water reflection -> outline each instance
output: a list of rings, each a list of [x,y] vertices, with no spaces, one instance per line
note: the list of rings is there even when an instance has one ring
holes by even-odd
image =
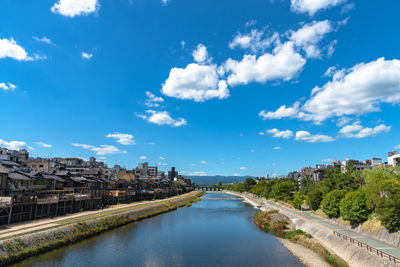
[[[17,266],[161,266],[303,266],[270,234],[261,233],[252,223],[252,216],[258,211],[251,206],[241,201],[228,201],[238,199],[235,197],[215,192],[211,192],[206,194],[203,200],[187,208],[183,208],[148,219],[135,224],[128,225],[84,241],[66,248],[59,249],[28,260]]]

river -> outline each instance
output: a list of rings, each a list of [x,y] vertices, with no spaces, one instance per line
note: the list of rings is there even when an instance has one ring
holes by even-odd
[[[273,234],[267,234],[262,232],[253,224],[252,219],[257,210],[237,197],[214,192],[206,193],[201,202],[194,203],[191,207],[186,207],[113,230],[67,247],[58,249],[24,261],[14,266],[82,266],[86,267],[97,266],[248,266],[302,266],[302,264],[275,239]]]

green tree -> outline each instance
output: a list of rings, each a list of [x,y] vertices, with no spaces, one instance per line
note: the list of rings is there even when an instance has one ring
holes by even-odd
[[[294,208],[299,209],[300,209],[302,204],[303,204],[304,200],[306,200],[306,195],[302,194],[298,192],[297,191],[294,195],[294,198],[292,204]]]
[[[339,190],[335,189],[325,195],[321,203],[321,207],[325,214],[330,218],[336,218],[340,217],[340,203],[341,199],[345,197],[345,193],[343,190]]]
[[[400,181],[397,179],[390,179],[385,181],[379,186],[381,191],[381,198],[377,204],[376,211],[378,214],[383,225],[390,231],[400,231]]]
[[[271,179],[266,183],[264,188],[262,192],[261,191],[261,196],[266,197],[264,198],[269,199],[273,197],[273,193],[272,192],[277,180],[275,179]]]
[[[317,210],[320,206],[320,202],[321,204],[323,194],[321,190],[318,188],[316,188],[312,190],[307,194],[307,203],[312,210]]]
[[[221,181],[217,183],[219,184],[217,185],[220,189],[222,186],[222,182]]]
[[[366,197],[365,192],[359,190],[347,193],[345,197],[341,200],[340,205],[340,213],[343,219],[348,221],[352,224],[361,223],[367,220],[370,212],[367,208],[366,201]]]
[[[246,178],[246,179],[243,184],[244,190],[245,191],[251,192],[250,191],[252,188],[256,183],[256,181],[254,179],[250,178]]]
[[[279,180],[275,185],[272,191],[272,194],[275,199],[280,200],[287,200],[293,193],[294,190],[295,192],[296,187],[295,183],[293,181],[285,180]]]
[[[250,191],[251,193],[261,196],[263,191],[265,190],[266,182],[267,181],[263,180],[259,182],[255,185],[254,185]]]

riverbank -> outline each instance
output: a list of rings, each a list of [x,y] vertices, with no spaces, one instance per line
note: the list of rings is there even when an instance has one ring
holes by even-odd
[[[293,212],[286,208],[282,207],[276,203],[270,203],[264,199],[257,198],[248,193],[242,194],[235,192],[230,192],[226,191],[225,193],[237,196],[242,198],[247,202],[255,206],[261,206],[261,211],[276,210],[289,217],[296,229],[299,229],[310,234],[324,247],[332,254],[338,255],[351,266],[358,266],[362,267],[369,266],[400,266],[392,262],[389,262],[388,260],[368,251],[364,248],[358,246],[339,237],[334,235],[332,229],[321,223],[320,224],[310,219],[297,214],[300,212]]]
[[[162,200],[152,203],[139,204],[133,207],[115,210],[111,213],[103,214],[105,216],[97,217],[80,218],[77,220],[70,220],[61,225],[49,229],[41,230],[32,233],[26,234],[0,241],[0,265],[2,266],[20,261],[29,257],[43,253],[59,247],[68,245],[112,229],[153,216],[185,206],[190,206],[191,203],[199,201],[199,197],[205,193],[199,191],[195,191],[180,196]]]

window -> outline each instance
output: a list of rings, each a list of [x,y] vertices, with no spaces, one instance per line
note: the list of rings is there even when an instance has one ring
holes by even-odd
[[[41,164],[40,163],[39,168],[43,168],[44,166],[45,165]]]

